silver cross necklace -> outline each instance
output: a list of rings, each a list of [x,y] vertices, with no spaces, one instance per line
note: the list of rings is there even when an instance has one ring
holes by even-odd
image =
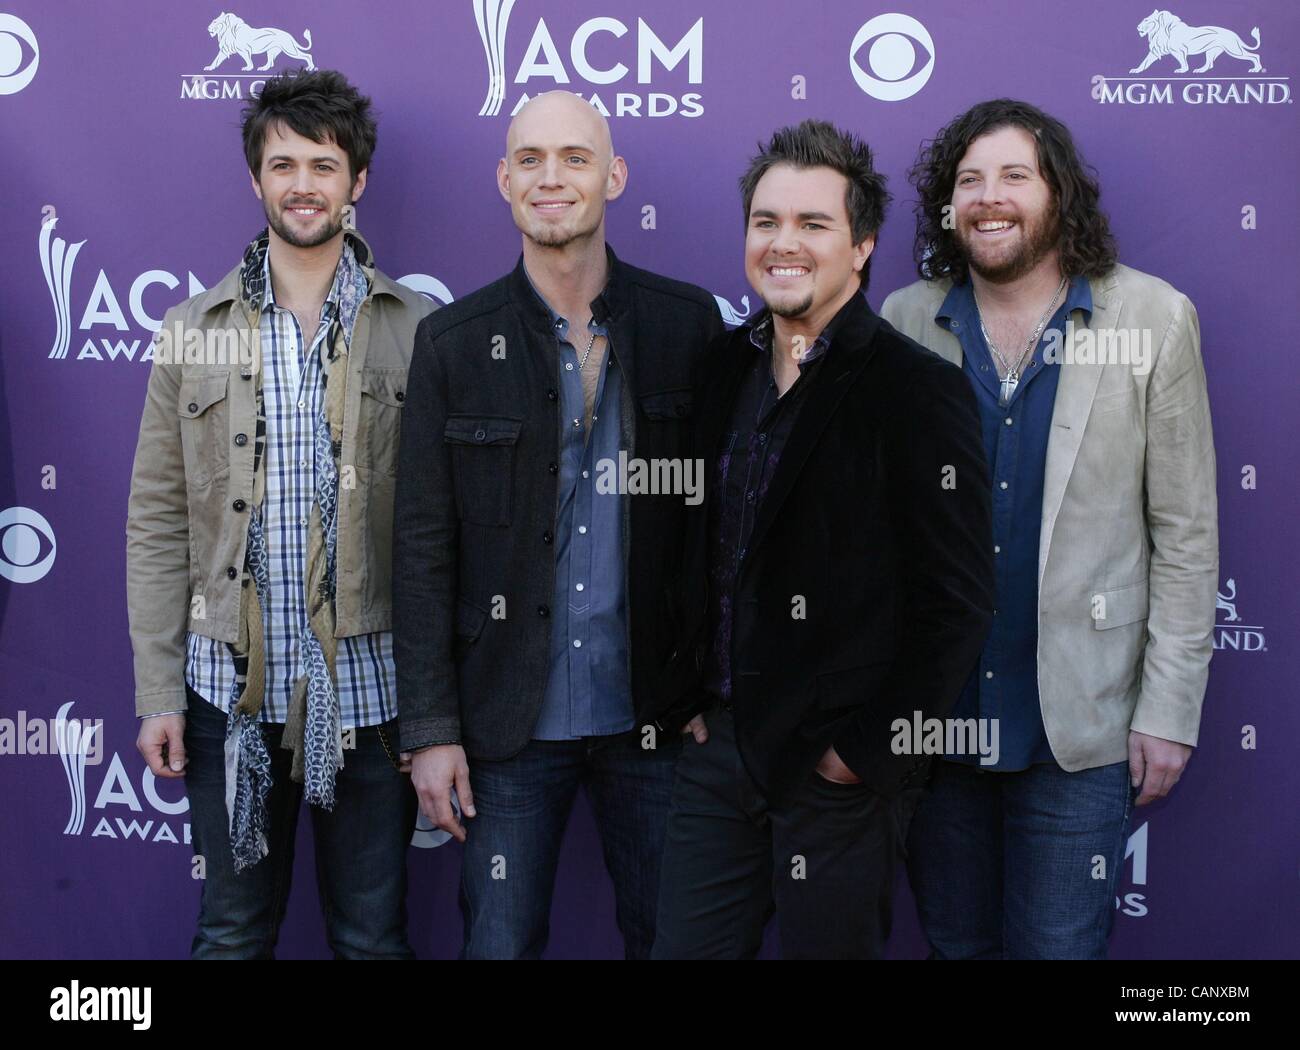
[[[999,406],[1006,407],[1012,398],[1021,377],[1020,370],[1035,348],[1050,317],[1066,285],[1066,278],[1063,274],[1060,283],[1034,331],[1029,338],[1025,348],[1014,366],[1010,365],[994,343],[985,325],[977,296],[972,283],[972,293],[975,299],[982,334],[987,344],[1006,373],[1000,384]]]

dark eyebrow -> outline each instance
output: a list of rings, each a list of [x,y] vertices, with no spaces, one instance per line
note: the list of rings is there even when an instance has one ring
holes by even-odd
[[[1013,169],[1023,169],[1032,173],[1034,170],[1028,163],[1016,162],[1002,165],[1000,170],[1004,172]],[[959,176],[965,173],[979,174],[979,170],[972,168],[963,168],[958,170],[957,175]]]
[[[325,162],[332,163],[339,163],[338,158],[327,156],[317,156],[319,157],[310,158],[309,163],[316,163]],[[285,155],[274,155],[269,158],[267,162],[272,163],[280,161],[288,161],[292,162],[295,158]]]
[[[800,212],[796,217],[801,221],[817,220],[818,221],[833,222],[837,221],[835,217],[823,212]],[[765,209],[756,209],[751,211],[751,217],[776,218],[778,217],[775,212]]]

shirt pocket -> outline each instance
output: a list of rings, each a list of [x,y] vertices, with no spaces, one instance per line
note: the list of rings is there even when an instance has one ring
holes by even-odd
[[[523,420],[505,417],[455,415],[448,418],[444,432],[444,441],[450,447],[458,515],[463,522],[493,527],[504,527],[510,525],[516,460],[516,449]]]
[[[183,376],[179,389],[177,404],[185,469],[189,484],[195,487],[204,487],[229,468],[229,407],[227,401],[229,373]]]
[[[395,476],[401,424],[401,413],[405,400],[407,369],[363,368],[361,375],[361,392],[356,447],[356,459],[359,466],[391,476]]]

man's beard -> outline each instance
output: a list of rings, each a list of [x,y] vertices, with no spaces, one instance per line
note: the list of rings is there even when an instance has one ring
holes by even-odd
[[[330,217],[328,211],[322,207],[322,212],[328,219],[318,232],[302,235],[293,231],[285,221],[284,214],[287,208],[273,212],[270,202],[264,201],[264,208],[269,226],[285,242],[298,248],[313,248],[332,240],[342,229],[342,211],[335,217]],[[288,207],[312,206],[299,203]]]
[[[992,283],[1009,283],[1032,271],[1045,256],[1057,247],[1060,237],[1060,220],[1053,200],[1047,211],[1031,222],[1022,219],[1018,222],[1022,233],[1018,246],[1012,255],[996,265],[983,264],[972,250],[971,240],[979,234],[969,232],[977,222],[995,217],[984,216],[976,219],[958,235],[958,245],[970,269]]]
[[[795,303],[779,303],[767,302],[768,308],[773,315],[780,316],[784,318],[795,318],[805,315],[811,308],[814,301],[813,293],[809,292],[805,298]]]
[[[526,237],[539,247],[551,249],[560,249],[578,241],[591,238],[599,229],[600,219],[599,214],[595,223],[588,228],[581,228],[576,225],[553,225],[539,220],[520,227]]]

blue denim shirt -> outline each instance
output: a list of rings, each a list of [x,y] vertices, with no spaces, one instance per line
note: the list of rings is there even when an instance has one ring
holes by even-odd
[[[985,450],[993,483],[992,496],[996,573],[996,608],[994,621],[981,656],[952,713],[953,718],[998,719],[999,761],[981,768],[1013,772],[1041,762],[1054,762],[1042,719],[1037,677],[1038,565],[1045,464],[1060,365],[1044,363],[1045,344],[1052,329],[1064,331],[1065,321],[1075,309],[1091,316],[1092,302],[1088,280],[1076,276],[1067,287],[1065,302],[1052,317],[1007,407],[999,406],[1000,382],[994,360],[983,336],[970,282],[952,286],[934,321],[957,336],[963,349],[963,368],[976,395]],[[959,755],[947,758],[979,765],[979,755]]]
[[[552,614],[550,673],[533,739],[560,740],[615,734],[635,727],[627,651],[626,602],[622,533],[623,496],[597,492],[598,462],[618,462],[621,428],[622,375],[611,348],[606,354],[594,401],[591,435],[584,428],[585,407],[579,366],[581,354],[569,340],[569,322],[547,305],[558,346],[561,421],[555,541],[556,572]],[[593,319],[581,344],[584,351],[591,333],[607,337],[607,330]]]

